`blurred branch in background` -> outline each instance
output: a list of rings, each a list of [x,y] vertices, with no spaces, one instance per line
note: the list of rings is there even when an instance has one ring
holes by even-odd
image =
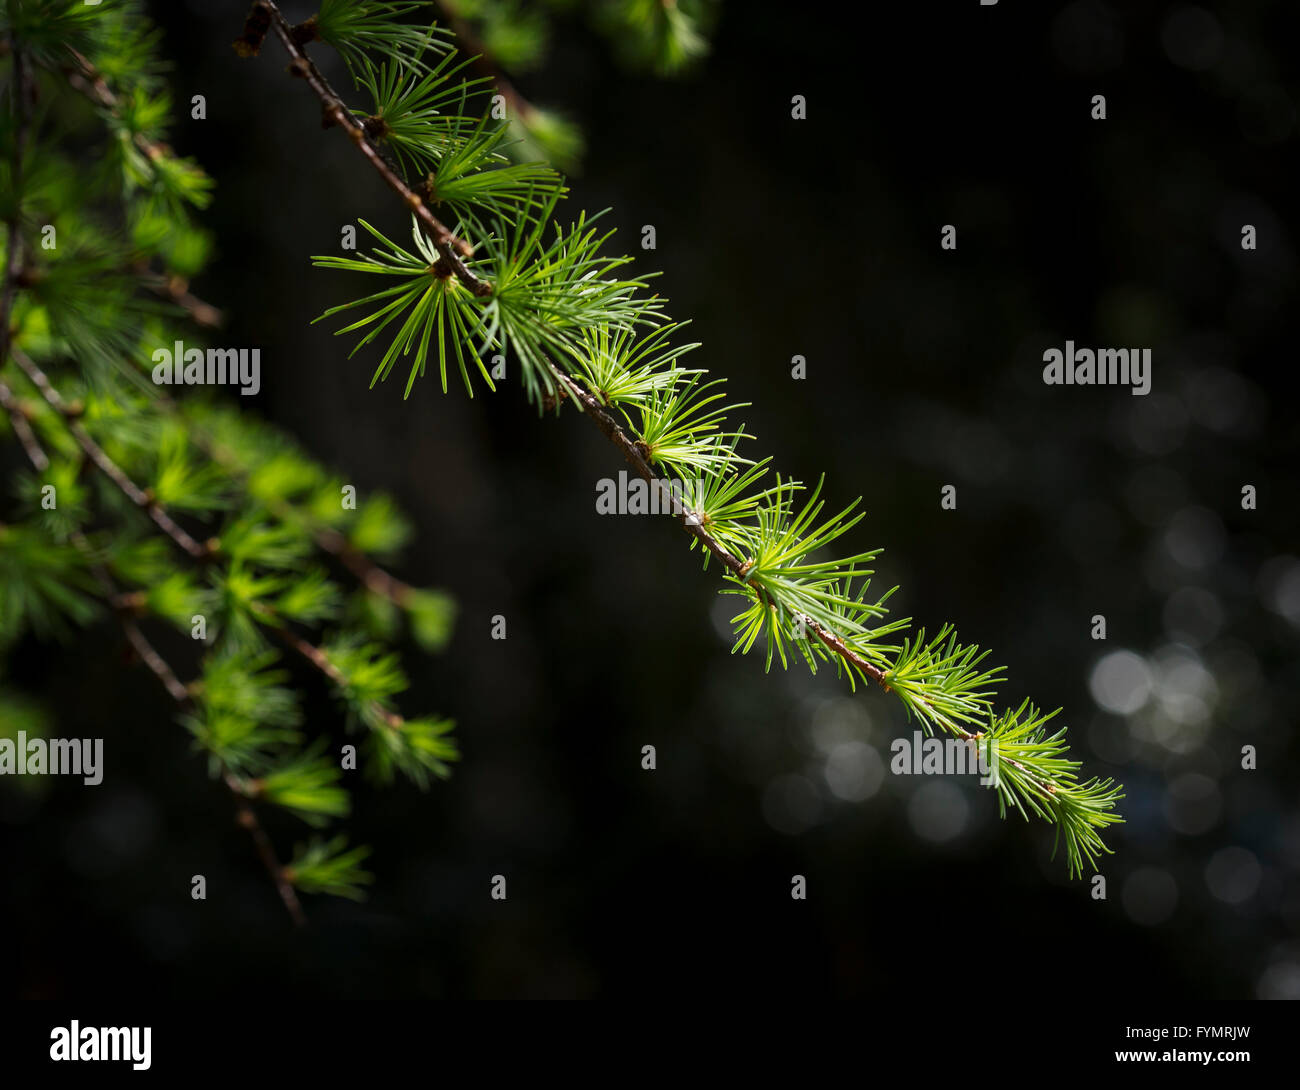
[[[5,256],[0,310],[0,436],[11,435],[31,470],[14,465],[7,488],[16,498],[15,516],[0,525],[0,652],[11,658],[31,640],[80,637],[93,646],[92,627],[107,610],[114,613],[134,654],[164,686],[208,768],[236,797],[237,812],[293,921],[304,919],[295,889],[357,897],[370,877],[358,866],[368,849],[348,849],[342,837],[312,842],[282,867],[253,804],[279,810],[316,829],[349,815],[352,804],[344,773],[360,769],[382,784],[400,772],[423,790],[458,756],[445,718],[402,715],[395,701],[408,685],[394,646],[405,631],[426,653],[446,646],[455,609],[446,594],[409,585],[379,566],[406,543],[410,527],[385,495],[357,496],[358,488],[326,470],[280,432],[244,410],[240,397],[261,390],[260,350],[197,346],[194,331],[218,327],[222,314],[188,290],[211,247],[192,214],[207,207],[214,183],[194,161],[176,156],[165,137],[172,110],[156,33],[135,0],[113,0],[91,7],[69,0],[12,0],[0,10],[1,70],[9,87],[0,138]],[[342,725],[362,742],[336,751],[324,736],[307,741],[303,698],[271,642],[279,642],[315,671],[343,710]],[[54,726],[6,687],[0,714],[45,732]],[[75,168],[88,140],[95,141],[94,169]],[[193,681],[179,680],[176,657],[195,663]],[[240,385],[234,407],[210,386]],[[159,385],[208,386],[163,397]]]
[[[534,104],[520,92],[509,73],[524,74],[544,66],[552,49],[552,37],[565,31],[564,21],[580,12],[591,27],[603,36],[627,69],[651,71],[661,78],[675,78],[687,72],[709,52],[708,36],[720,17],[722,0],[546,0],[538,4],[520,0],[434,0],[466,54],[472,55],[477,72],[491,79],[505,101],[510,128],[512,157],[546,160],[568,174],[580,174],[585,142],[580,126],[560,114]]]

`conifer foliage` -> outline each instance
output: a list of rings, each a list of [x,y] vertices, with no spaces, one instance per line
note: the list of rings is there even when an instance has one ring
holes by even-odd
[[[177,155],[165,142],[172,110],[155,33],[135,0],[2,0],[0,14],[4,98],[0,129],[0,250],[4,255],[0,318],[0,425],[6,472],[0,532],[0,658],[22,638],[91,640],[114,633],[163,684],[210,775],[226,787],[290,914],[303,918],[297,891],[358,897],[371,877],[361,867],[368,850],[322,830],[350,814],[349,767],[385,783],[400,775],[422,787],[447,774],[457,755],[449,721],[432,714],[407,715],[398,704],[407,680],[393,643],[407,634],[426,652],[438,651],[449,638],[455,608],[445,593],[408,585],[379,566],[399,554],[410,527],[386,496],[364,494],[232,399],[198,386],[174,398],[152,380],[157,350],[203,350],[222,315],[190,293],[188,283],[204,267],[212,242],[194,217],[209,201],[213,184],[194,161]],[[51,729],[40,707],[0,674],[0,735],[41,735]],[[300,818],[309,836],[284,863],[257,815],[267,806]],[[310,673],[336,697],[336,722],[306,722],[300,688]],[[343,23],[364,44],[369,23]]]
[[[505,121],[492,125],[496,86],[465,79],[445,37],[431,30],[417,42],[411,35],[409,6],[364,0],[350,9],[369,28],[366,41],[320,24],[291,26],[273,0],[256,0],[238,48],[251,53],[269,33],[289,55],[289,70],[316,94],[328,123],[343,130],[412,214],[412,244],[407,247],[363,223],[375,241],[369,256],[317,255],[315,265],[367,278],[371,289],[320,316],[343,321],[337,332],[379,355],[371,384],[404,373],[406,394],[432,370],[445,392],[457,374],[467,393],[496,388],[488,360],[509,358],[525,395],[542,412],[572,409],[592,420],[652,488],[676,479],[696,482],[678,518],[705,562],[720,567],[724,592],[736,598],[735,651],[762,649],[766,667],[798,660],[814,671],[827,664],[855,683],[877,684],[900,701],[924,731],[994,748],[999,770],[992,782],[1001,806],[1052,823],[1074,877],[1108,851],[1101,834],[1119,818],[1120,788],[1110,779],[1082,778],[1055,717],[1028,703],[999,712],[994,699],[1004,673],[979,646],[961,643],[951,625],[913,631],[909,620],[888,617],[888,592],[873,591],[871,563],[880,551],[845,548],[844,539],[862,518],[856,501],[838,512],[827,509],[822,488],[770,474],[769,460],[747,454],[749,437],[727,401],[724,381],[695,365],[662,296],[651,290],[651,276],[631,269],[631,258],[610,249],[598,216],[562,214],[566,190],[561,175],[544,168],[521,173],[501,151]],[[346,54],[356,102],[349,106],[324,78],[305,48],[318,37]]]

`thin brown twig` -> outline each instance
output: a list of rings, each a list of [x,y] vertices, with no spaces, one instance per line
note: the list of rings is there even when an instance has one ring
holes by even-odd
[[[301,903],[279,860],[272,843],[251,805],[246,791],[232,771],[222,761],[221,772],[223,782],[230,792],[235,803],[237,824],[249,832],[259,857],[295,925],[303,926],[306,922]],[[118,616],[126,637],[141,660],[155,675],[178,705],[187,706],[191,701],[191,694],[166,661],[150,643],[132,617],[119,611]],[[113,590],[110,579],[105,590]],[[101,577],[101,582],[107,577],[105,572]]]
[[[202,327],[214,329],[224,325],[224,316],[221,310],[188,291],[188,285],[182,278],[165,276],[152,273],[145,273],[140,277],[144,286],[157,295],[174,303],[183,309],[195,323]]]
[[[73,62],[62,67],[70,85],[93,103],[115,115],[119,116],[119,100],[105,78],[89,60],[75,49],[69,46],[67,51]],[[142,133],[136,131],[133,135],[133,142],[142,154],[152,163],[171,154],[171,149],[165,145],[150,139]]]
[[[252,610],[261,617],[271,631],[278,639],[326,677],[337,689],[346,690],[348,680],[329,657],[325,650],[300,637],[285,625],[281,617],[270,607],[262,603],[255,603]],[[400,713],[393,711],[373,700],[369,702],[377,716],[385,725],[395,730],[405,725],[405,719]]]
[[[272,27],[290,58],[289,73],[303,79],[320,100],[327,125],[337,126],[347,133],[358,150],[385,182],[402,200],[426,232],[431,242],[459,280],[477,297],[491,294],[492,286],[469,269],[463,261],[473,255],[473,248],[438,219],[421,196],[407,185],[385,160],[363,126],[346,106],[308,55],[294,28],[283,15],[274,0],[255,0],[250,21],[261,13],[270,17]],[[246,56],[254,51],[246,36],[237,41]]]
[[[261,824],[243,788],[228,770],[224,775],[226,783],[236,801],[237,822],[250,833],[263,864],[271,875],[281,898],[285,904],[295,925],[301,927],[307,922],[295,889],[289,877],[289,867],[281,865],[270,838]]]
[[[64,400],[38,365],[15,346],[10,345],[10,354],[50,406],[62,415],[68,428],[84,452],[101,472],[134,504],[142,510],[184,551],[196,560],[205,561],[211,556],[208,546],[200,543],[174,521],[160,503],[148,492],[139,488],[90,435],[77,419],[80,410]]]
[[[455,0],[435,0],[436,6],[442,10],[452,31],[463,47],[466,54],[472,55],[470,62],[472,68],[492,81],[522,124],[527,125],[537,110],[518,90],[462,15],[459,5]]]
[[[0,381],[0,404],[10,417],[11,425],[19,441],[36,470],[43,473],[49,466],[49,461],[34,432],[20,403],[6,384]]]
[[[333,555],[370,591],[403,608],[408,604],[416,592],[414,587],[393,575],[349,543],[344,535],[331,528],[323,528],[314,535],[320,547]]]

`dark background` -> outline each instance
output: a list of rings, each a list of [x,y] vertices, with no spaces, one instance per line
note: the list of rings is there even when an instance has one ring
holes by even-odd
[[[879,583],[902,586],[893,606],[932,629],[947,619],[1009,668],[1001,700],[1060,704],[1086,771],[1123,780],[1127,823],[1109,835],[1106,902],[1067,878],[1046,825],[998,818],[994,796],[971,781],[879,775],[891,739],[911,731],[894,699],[729,654],[727,600],[670,520],[595,515],[595,482],[621,469],[617,452],[574,413],[539,420],[514,387],[471,401],[426,379],[404,403],[399,380],[367,391],[376,356],[308,321],[355,291],[355,281],[308,266],[357,216],[404,234],[403,215],[269,46],[255,62],[232,53],[243,2],[157,2],[178,103],[206,94],[208,120],[178,122],[174,143],[215,175],[217,258],[194,290],[230,315],[221,343],[263,348],[262,411],[360,487],[395,493],[419,530],[400,575],[454,593],[461,611],[453,646],[438,659],[407,658],[416,683],[403,707],[454,715],[464,756],[452,780],[429,791],[358,789],[352,835],[375,846],[376,887],[364,905],[308,897],[309,929],[296,933],[151,675],[124,667],[111,625],[68,648],[22,647],[10,676],[51,705],[63,735],[105,735],[110,774],[98,789],[57,781],[36,797],[0,784],[4,909],[15,993],[24,996],[679,996],[684,991],[941,1001],[1033,994],[1057,998],[1300,997],[1300,815],[1295,738],[1300,583],[1295,517],[1297,8],[1290,0],[1219,3],[784,4],[728,3],[710,57],[698,74],[670,83],[620,69],[581,23],[564,24],[545,70],[519,82],[527,95],[580,121],[590,146],[570,206],[611,209],[624,250],[655,224],[658,251],[640,257],[703,346],[695,361],[727,376],[761,452],[804,480],[825,472],[832,507],[864,495],[867,514],[850,543],[885,547]],[[1154,391],[1044,386],[1041,353],[1065,342],[1154,348]],[[319,729],[338,729],[331,705],[308,676]],[[1240,251],[1241,224],[1258,226],[1259,251]],[[188,899],[191,874],[208,876],[208,901]],[[940,511],[941,485],[958,485],[958,511]],[[1241,745],[1258,746],[1259,770],[1239,770]],[[958,226],[959,250],[940,251],[941,225]],[[302,830],[288,821],[272,829],[283,850]],[[807,875],[808,901],[790,900],[791,875]],[[808,120],[790,120],[791,95],[808,96]],[[1239,509],[1244,483],[1258,486],[1259,510]],[[658,746],[658,771],[640,770],[642,745]],[[488,898],[496,873],[508,876],[508,902]],[[509,639],[488,638],[494,613],[508,617]],[[1109,120],[1089,118],[1096,93],[1108,96]],[[792,355],[807,357],[808,380],[791,381]],[[1108,641],[1089,638],[1096,613],[1107,616]]]

